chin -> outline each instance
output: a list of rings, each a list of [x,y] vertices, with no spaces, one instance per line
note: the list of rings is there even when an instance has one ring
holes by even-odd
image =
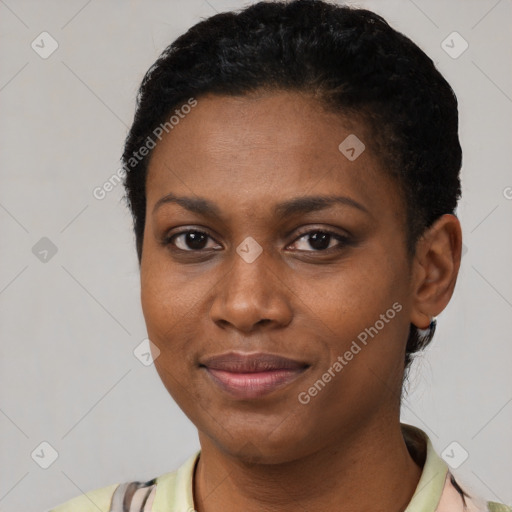
[[[266,428],[261,424],[236,426],[230,425],[214,425],[214,432],[207,432],[207,443],[213,442],[218,449],[234,458],[249,464],[281,464],[290,462],[308,454],[314,450],[313,443],[305,438],[297,436],[297,432],[291,432],[273,425]],[[204,438],[200,432],[201,443]]]

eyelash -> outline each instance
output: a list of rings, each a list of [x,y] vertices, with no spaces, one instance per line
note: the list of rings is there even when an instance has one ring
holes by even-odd
[[[308,235],[317,234],[319,233],[330,236],[337,240],[339,244],[335,246],[320,250],[310,249],[312,250],[297,250],[297,252],[308,253],[320,253],[327,254],[344,249],[347,246],[353,245],[353,241],[348,237],[327,229],[311,229],[298,234],[298,235],[290,245],[292,245]],[[196,233],[201,235],[205,235],[210,239],[218,243],[208,232],[195,229],[188,229],[173,234],[164,238],[161,243],[166,247],[172,246],[172,250],[184,253],[198,254],[208,251],[212,251],[212,249],[200,249],[196,250],[192,249],[188,250],[181,249],[175,246],[174,241],[180,236],[190,233]]]

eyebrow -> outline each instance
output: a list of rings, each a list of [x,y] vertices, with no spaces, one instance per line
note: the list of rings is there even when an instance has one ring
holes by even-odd
[[[174,203],[190,211],[206,217],[210,217],[221,218],[222,216],[219,208],[212,202],[204,198],[196,197],[177,196],[171,193],[164,196],[157,201],[153,209],[153,214],[164,204]]]
[[[353,207],[369,215],[370,213],[364,206],[353,199],[345,196],[306,196],[295,198],[278,204],[274,207],[273,214],[279,217],[287,217],[301,213],[303,214],[323,210],[337,204]],[[196,197],[177,196],[171,193],[164,196],[157,201],[153,209],[153,214],[164,204],[174,203],[192,212],[205,217],[210,217],[222,219],[222,213],[216,204],[204,198]]]
[[[368,214],[371,214],[364,206],[353,199],[345,196],[306,196],[304,197],[299,197],[276,205],[274,209],[274,214],[281,217],[287,217],[299,213],[308,213],[323,210],[337,204],[353,207]]]

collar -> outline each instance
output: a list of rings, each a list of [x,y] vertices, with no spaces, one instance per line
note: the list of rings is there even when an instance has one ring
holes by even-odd
[[[401,423],[401,426],[405,441],[413,459],[423,468],[420,480],[405,512],[435,512],[441,499],[447,478],[449,474],[447,465],[437,454],[427,434],[417,427]],[[194,512],[193,489],[193,476],[195,467],[200,455],[200,450],[185,461],[177,471],[163,475],[157,479],[156,493],[153,505],[153,512],[165,512],[172,505],[173,512]]]
[[[421,476],[414,493],[405,511],[406,512],[435,512],[440,501],[448,474],[448,467],[444,460],[438,456],[428,435],[423,431],[416,427],[402,423],[401,426],[403,435],[408,448],[411,455],[416,462],[423,466]]]

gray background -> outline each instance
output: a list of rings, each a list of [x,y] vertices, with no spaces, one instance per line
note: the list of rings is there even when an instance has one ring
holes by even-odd
[[[134,110],[134,95],[144,72],[167,44],[202,17],[245,5],[239,0],[107,1],[42,1],[0,0],[1,65],[0,74],[0,141],[1,175],[0,202],[0,332],[1,336],[0,433],[0,511],[33,512],[49,508],[87,490],[129,479],[147,479],[176,468],[199,447],[195,430],[165,391],[152,366],[145,367],[132,353],[146,335],[139,302],[139,277],[130,219],[119,185],[101,201],[91,193],[117,171],[122,144]],[[512,5],[511,0],[392,1],[358,1],[358,5],[373,9],[422,47],[435,61],[458,95],[461,114],[461,141],[464,149],[463,196],[458,211],[463,227],[465,252],[455,293],[447,309],[438,317],[438,330],[431,348],[418,360],[411,375],[411,389],[403,410],[403,420],[426,430],[439,453],[456,440],[447,452],[457,460],[470,455],[454,473],[485,498],[512,503],[512,341],[512,248],[511,101],[512,91],[510,24]],[[469,48],[456,59],[446,53],[440,43],[455,30],[469,43]],[[49,32],[60,47],[44,60],[30,46],[43,30]],[[58,249],[43,261],[32,250],[46,236]],[[52,454],[47,448],[32,453],[45,440],[59,453],[54,463],[46,470],[40,467]]]

